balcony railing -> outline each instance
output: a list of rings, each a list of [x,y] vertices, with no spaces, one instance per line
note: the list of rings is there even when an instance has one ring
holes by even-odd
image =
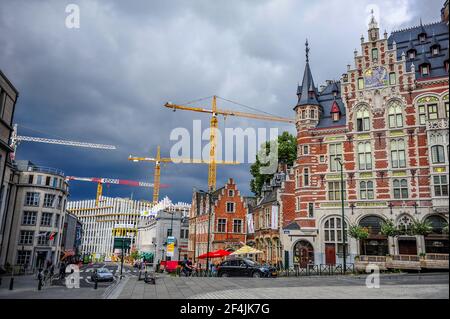
[[[426,259],[431,260],[449,260],[449,255],[447,254],[426,254]]]
[[[375,262],[386,262],[386,256],[377,256],[361,255],[360,257],[360,261]]]
[[[444,118],[440,119],[427,121],[427,130],[433,130],[448,129],[449,127],[449,123],[448,119]]]
[[[407,261],[418,262],[420,261],[420,257],[416,255],[395,255],[391,258],[395,261]]]

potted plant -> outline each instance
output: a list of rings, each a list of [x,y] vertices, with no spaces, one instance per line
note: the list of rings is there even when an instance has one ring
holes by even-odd
[[[367,239],[369,235],[369,232],[367,228],[359,226],[360,225],[350,225],[348,231],[348,235],[353,238],[357,240],[360,240]]]
[[[431,223],[428,221],[420,222],[419,220],[415,219],[414,219],[412,223],[411,229],[413,235],[422,235],[424,236],[432,232],[433,229]]]
[[[382,223],[381,226],[381,234],[385,236],[392,237],[393,237],[399,234],[399,230],[395,225],[392,219],[390,219],[387,221]]]
[[[448,235],[449,233],[449,226],[447,223],[442,229],[442,233]]]

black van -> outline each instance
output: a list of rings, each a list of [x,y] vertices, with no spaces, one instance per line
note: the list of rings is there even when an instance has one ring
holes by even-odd
[[[240,276],[260,278],[261,277],[277,277],[277,272],[275,268],[268,266],[259,264],[254,261],[247,259],[238,258],[234,259],[227,260],[223,262],[218,266],[217,271],[217,275],[220,277],[229,277]]]

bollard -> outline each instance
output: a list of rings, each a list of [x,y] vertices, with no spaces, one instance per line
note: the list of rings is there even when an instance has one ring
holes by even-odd
[[[94,284],[94,289],[97,289],[98,287],[98,281],[96,278]]]
[[[42,288],[42,280],[43,279],[39,278],[38,283],[38,290],[40,291]]]
[[[14,281],[14,277],[11,277],[10,280],[9,290],[13,290]]]
[[[2,277],[0,277],[0,287],[2,284]]]

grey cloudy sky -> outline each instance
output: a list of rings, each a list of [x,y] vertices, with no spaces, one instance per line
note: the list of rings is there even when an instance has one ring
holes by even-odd
[[[360,36],[366,32],[370,8],[374,6],[382,30],[390,31],[418,24],[420,16],[425,24],[439,20],[443,0],[399,0],[363,1],[328,0],[316,1],[275,0],[219,1],[197,0],[150,1],[146,0],[126,1],[0,0],[0,67],[20,91],[15,116],[21,134],[114,144],[119,148],[115,151],[90,150],[51,145],[24,143],[19,147],[18,158],[31,160],[40,165],[61,168],[68,175],[122,178],[153,181],[153,165],[149,163],[133,163],[126,160],[129,154],[147,156],[155,155],[157,145],[161,145],[163,155],[168,156],[172,145],[169,136],[172,128],[183,127],[192,130],[193,119],[201,119],[203,128],[209,127],[208,115],[179,111],[174,113],[162,107],[166,101],[183,102],[215,94],[280,116],[293,117],[292,109],[296,102],[296,86],[303,74],[305,37],[309,39],[311,67],[317,86],[329,79],[338,79],[353,60],[353,49],[359,49]],[[168,165],[162,171],[162,182],[172,186],[161,193],[175,200],[190,201],[192,187],[207,189],[207,167],[203,165]],[[244,194],[249,194],[249,165],[218,168],[218,187],[230,177],[235,179]],[[96,185],[74,181],[71,185],[71,199],[94,198]],[[104,192],[111,196],[129,196],[133,191],[135,198],[151,198],[151,190],[112,186]],[[80,29],[65,28],[65,8],[70,2],[80,6]],[[237,119],[219,120],[219,127],[269,127],[275,124]],[[248,111],[239,106],[221,102],[220,107]],[[294,132],[293,127],[278,125],[279,129]]]

